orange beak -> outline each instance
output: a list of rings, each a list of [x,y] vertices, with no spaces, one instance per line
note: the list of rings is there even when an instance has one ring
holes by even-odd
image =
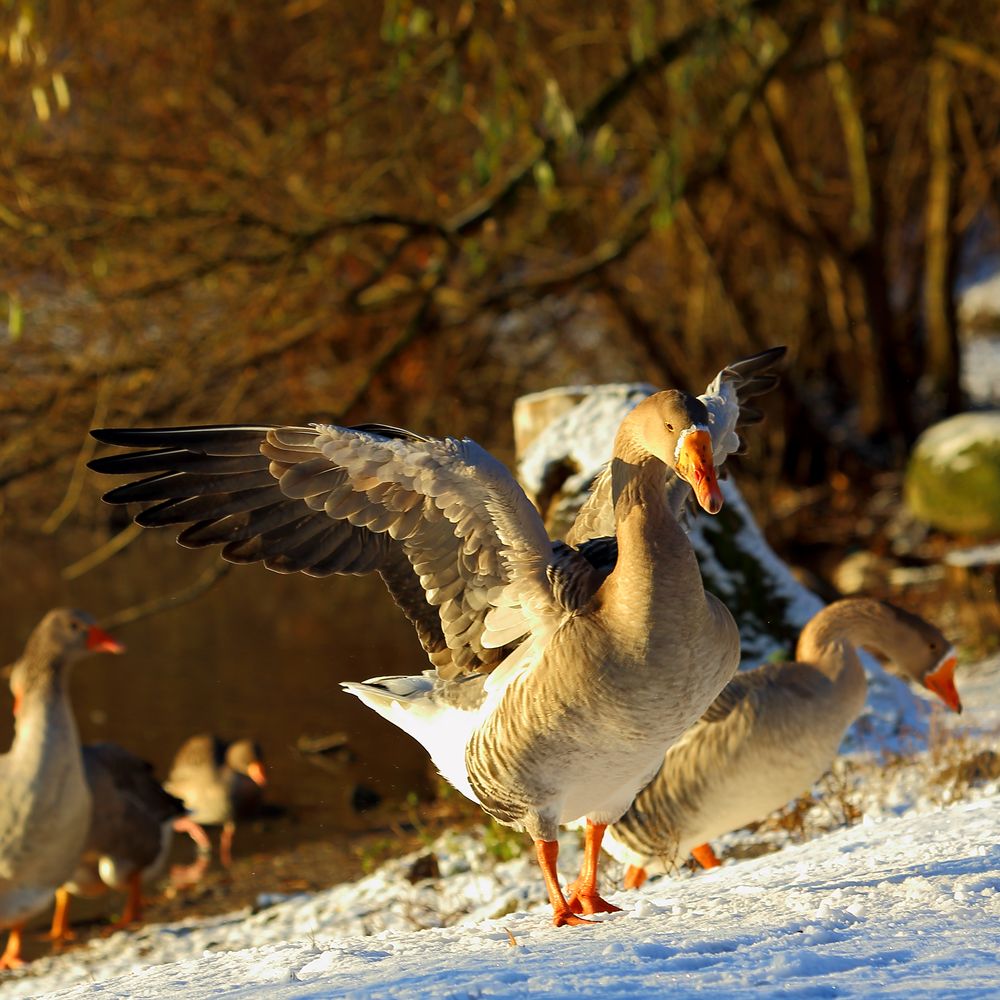
[[[675,468],[678,475],[692,487],[699,504],[707,513],[716,514],[722,509],[723,499],[716,475],[711,438],[707,428],[689,428],[683,433],[677,448]]]
[[[263,763],[256,759],[247,766],[247,774],[256,784],[262,788],[266,786],[267,782],[266,773]]]
[[[125,652],[125,647],[106,632],[95,625],[89,628],[87,635],[87,648],[94,652],[104,652],[118,654]]]
[[[949,708],[957,713],[962,713],[962,705],[955,685],[953,676],[957,665],[957,657],[951,653],[936,668],[925,676],[923,680],[924,685],[941,699]]]
[[[13,703],[13,714],[16,718],[20,710],[23,696],[20,690],[12,687]]]

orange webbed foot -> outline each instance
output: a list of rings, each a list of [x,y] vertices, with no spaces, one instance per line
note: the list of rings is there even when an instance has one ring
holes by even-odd
[[[553,921],[553,925],[557,927],[562,926],[593,926],[598,922],[585,919],[579,916],[568,907],[564,910],[558,910],[554,912]]]
[[[16,925],[10,929],[6,947],[0,957],[0,971],[18,969],[23,967],[26,963],[21,957],[22,937],[22,925]]]
[[[692,855],[702,868],[707,869],[719,867],[721,863],[708,843],[705,843],[692,848],[691,853]]]
[[[627,890],[640,888],[647,880],[648,874],[645,868],[633,865],[629,865],[624,876],[624,888]]]
[[[621,912],[621,908],[604,900],[599,894],[579,894],[574,891],[567,901],[568,907],[575,913],[581,913],[588,914]]]

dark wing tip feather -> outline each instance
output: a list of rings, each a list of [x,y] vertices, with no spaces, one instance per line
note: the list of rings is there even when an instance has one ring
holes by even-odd
[[[188,447],[223,437],[233,440],[242,439],[250,442],[259,439],[280,425],[235,425],[228,425],[127,428],[95,428],[89,432],[95,439],[103,443],[129,447],[150,446]]]
[[[746,400],[770,392],[780,384],[780,375],[771,369],[786,355],[788,349],[784,346],[777,346],[731,364],[723,371],[723,380],[733,383],[740,408],[738,424],[744,426],[760,422],[764,417],[761,411],[746,405]]]
[[[374,422],[350,425],[350,430],[376,435],[392,439],[400,439],[419,442],[428,442],[434,439],[406,429]]]
[[[166,484],[177,481],[183,474],[171,472],[165,472],[155,476],[121,485],[105,493],[102,498],[108,504],[125,504],[131,502],[178,499]]]
[[[787,346],[780,345],[765,350],[734,363],[730,368],[744,378],[768,370],[784,357],[787,352]]]

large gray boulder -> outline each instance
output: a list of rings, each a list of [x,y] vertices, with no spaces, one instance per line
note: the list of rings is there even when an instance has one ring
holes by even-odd
[[[721,513],[713,517],[696,508],[687,514],[685,526],[698,558],[706,587],[726,603],[740,627],[743,668],[753,667],[770,658],[790,658],[800,629],[824,605],[820,598],[800,584],[783,561],[770,548],[732,477],[721,480],[725,503]],[[544,516],[552,537],[565,535],[601,467],[610,459],[615,432],[626,413],[656,388],[644,383],[619,383],[594,386],[556,388],[522,397],[515,403],[514,421],[519,480]],[[886,673],[871,656],[863,656],[870,683],[868,706],[849,734],[849,746],[888,746],[926,730],[927,709],[902,681]]]
[[[927,429],[916,442],[906,471],[904,493],[906,505],[914,516],[943,531],[980,536],[1000,535],[1000,409],[959,414],[946,419]]]

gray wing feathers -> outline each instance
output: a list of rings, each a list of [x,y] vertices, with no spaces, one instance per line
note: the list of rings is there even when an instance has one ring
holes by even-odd
[[[779,384],[779,376],[770,370],[786,353],[785,347],[776,347],[731,364],[719,372],[700,397],[709,411],[710,426],[716,465],[720,466],[730,454],[740,454],[742,446],[737,429],[760,422],[763,418],[762,412],[746,403],[750,398],[768,392]]]
[[[416,630],[431,660],[444,675],[489,669],[502,659],[502,647],[530,632],[552,629],[566,610],[554,596],[546,572],[553,551],[540,517],[504,466],[470,440],[430,439],[382,424],[345,429],[331,424],[306,427],[232,427],[94,431],[94,436],[107,443],[160,449],[97,459],[90,466],[103,473],[160,473],[114,489],[104,498],[113,503],[138,502],[147,505],[135,520],[144,525],[188,524],[177,540],[193,548],[221,543],[225,559],[241,563],[261,561],[271,570],[320,576],[378,571]]]

